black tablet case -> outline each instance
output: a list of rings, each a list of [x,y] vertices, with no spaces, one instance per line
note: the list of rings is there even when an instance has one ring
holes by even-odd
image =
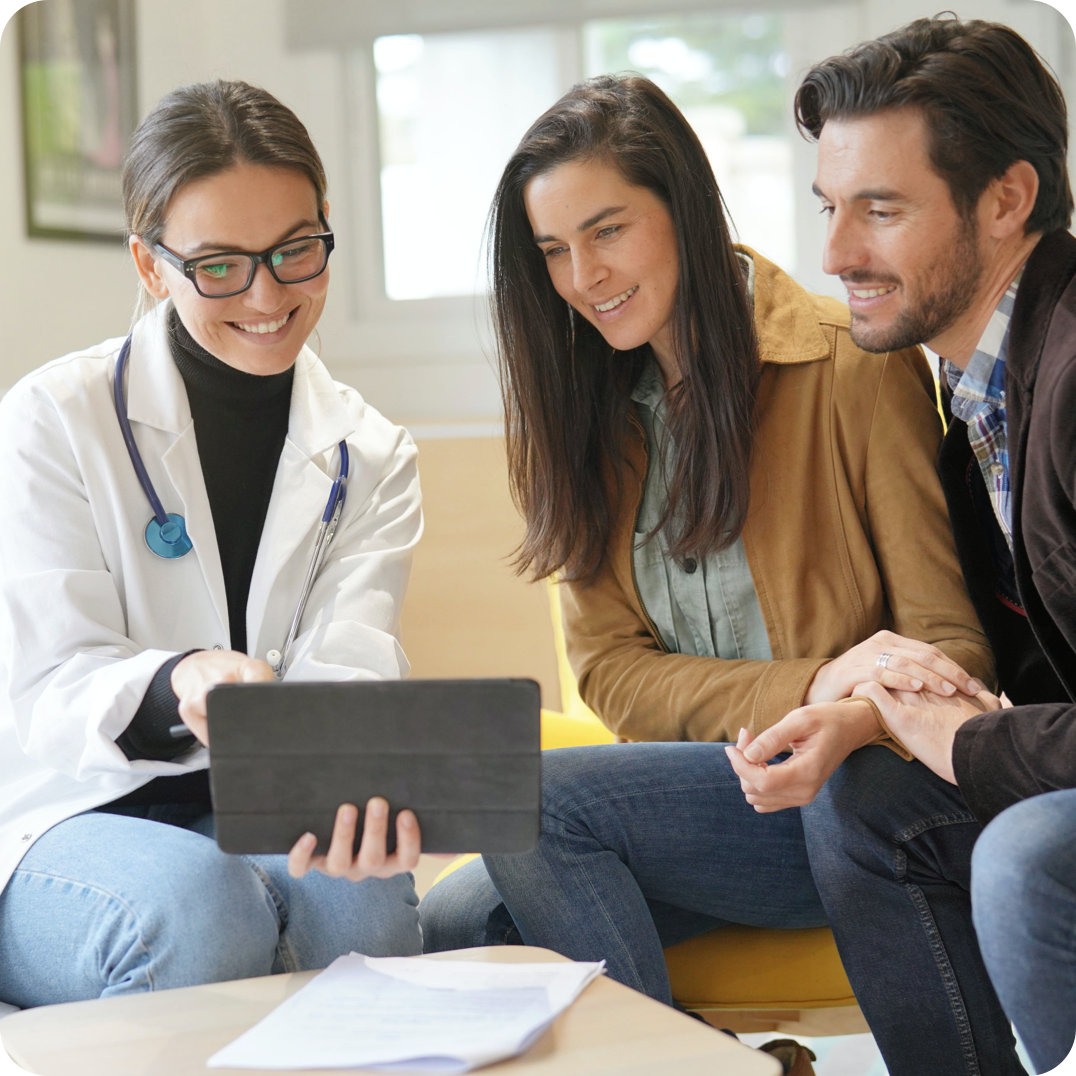
[[[287,684],[270,683],[218,685],[209,692],[207,705],[211,751],[210,780],[218,843],[223,851],[238,854],[287,853],[303,832],[316,833],[319,853],[327,849],[338,805],[349,802],[362,807],[372,795],[384,796],[390,803],[389,849],[395,845],[395,814],[408,807],[418,816],[424,852],[522,852],[534,847],[540,830],[540,689],[532,679],[491,679]]]

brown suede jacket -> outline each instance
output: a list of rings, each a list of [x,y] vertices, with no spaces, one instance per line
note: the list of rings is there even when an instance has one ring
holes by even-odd
[[[935,463],[942,432],[931,373],[919,348],[881,355],[864,353],[850,341],[848,309],[836,300],[809,294],[776,266],[746,248],[755,263],[754,313],[763,368],[757,400],[750,506],[742,538],[769,637],[773,661],[727,660],[668,653],[643,607],[634,578],[632,544],[647,462],[643,432],[632,422],[624,446],[624,495],[603,574],[590,586],[567,584],[562,589],[568,655],[585,701],[620,738],[638,741],[735,741],[740,726],[757,733],[802,704],[814,675],[825,663],[883,628],[934,644],[975,677],[994,685],[993,657],[963,585]]]

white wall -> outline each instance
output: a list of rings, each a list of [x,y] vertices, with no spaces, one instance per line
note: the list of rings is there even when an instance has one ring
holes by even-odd
[[[307,0],[138,0],[137,38],[140,106],[144,111],[176,84],[217,76],[242,78],[266,86],[295,110],[309,128],[326,162],[338,248],[332,263],[333,284],[320,331],[323,357],[336,376],[354,385],[387,414],[399,420],[488,419],[499,411],[498,396],[481,337],[482,311],[465,299],[392,304],[381,293],[376,161],[373,140],[362,135],[374,128],[373,73],[354,36],[290,51],[287,42]],[[134,272],[122,247],[25,238],[15,23],[10,21],[0,40],[0,226],[5,254],[0,279],[4,301],[4,344],[0,349],[0,390],[43,361],[127,330],[136,293]],[[895,5],[889,0],[852,0],[841,4],[802,4],[789,10],[790,88],[810,63],[945,5],[917,1]],[[994,19],[1013,25],[1055,66],[1070,101],[1076,105],[1076,65],[1071,28],[1054,9],[1033,0],[971,0],[957,6],[960,16]],[[823,223],[809,189],[814,175],[814,148],[796,138],[798,277],[811,288],[841,294],[818,268]],[[499,10],[537,23],[565,12],[563,0],[501,0]],[[697,0],[652,0],[651,9],[699,8]],[[572,80],[570,57],[559,76],[568,85]],[[438,5],[442,21],[456,9]]]

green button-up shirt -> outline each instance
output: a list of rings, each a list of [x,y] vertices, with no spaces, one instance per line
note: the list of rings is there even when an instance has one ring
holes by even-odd
[[[668,552],[668,544],[664,530],[646,541],[664,512],[673,450],[672,438],[665,423],[666,393],[658,364],[651,358],[631,396],[645,435],[648,458],[647,473],[635,528],[634,568],[641,601],[670,652],[728,659],[772,660],[772,652],[742,540],[701,560],[673,561]],[[753,265],[748,264],[748,280],[753,284]]]

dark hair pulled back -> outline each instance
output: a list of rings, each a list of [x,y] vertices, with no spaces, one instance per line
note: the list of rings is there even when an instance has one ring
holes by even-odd
[[[217,80],[180,87],[163,97],[135,130],[123,165],[122,186],[126,224],[129,235],[137,235],[150,247],[159,242],[165,228],[168,208],[175,194],[188,183],[223,172],[240,162],[295,169],[308,177],[315,188],[319,213],[323,213],[327,182],[323,164],[305,126],[289,108],[267,91],[242,81]]]

